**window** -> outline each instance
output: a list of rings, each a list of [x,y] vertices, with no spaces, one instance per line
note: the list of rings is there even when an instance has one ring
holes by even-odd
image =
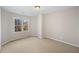
[[[29,30],[28,29],[28,22],[25,20],[23,20],[23,31]]]
[[[28,21],[26,20],[20,19],[16,19],[15,17],[15,32],[26,31],[28,30]]]

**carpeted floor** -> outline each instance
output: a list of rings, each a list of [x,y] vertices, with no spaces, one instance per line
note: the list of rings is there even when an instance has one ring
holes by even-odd
[[[36,37],[28,37],[30,38],[26,38],[24,39],[18,40],[11,42],[10,42],[7,44],[3,46],[2,45],[2,49],[1,52],[4,53],[4,52],[9,53],[41,53],[39,52],[44,53],[56,53],[54,52],[58,53],[56,52],[61,53],[65,53],[63,52],[69,53],[76,52],[74,53],[78,52],[77,53],[79,52],[79,48],[73,46],[63,43],[53,40],[49,39],[40,39]]]

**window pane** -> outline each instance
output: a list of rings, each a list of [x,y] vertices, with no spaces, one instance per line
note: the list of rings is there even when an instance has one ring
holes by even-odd
[[[24,32],[26,30],[28,30],[28,21],[24,20],[23,21],[23,28]]]
[[[28,30],[28,25],[24,25],[23,28],[24,32],[26,30]]]
[[[15,25],[21,25],[21,20],[19,19],[15,19]]]
[[[15,26],[15,32],[20,31],[21,31],[21,26]]]
[[[23,25],[27,25],[27,21],[25,20],[23,20]]]
[[[20,19],[15,19],[15,32],[21,31],[22,27],[21,29],[22,24]]]

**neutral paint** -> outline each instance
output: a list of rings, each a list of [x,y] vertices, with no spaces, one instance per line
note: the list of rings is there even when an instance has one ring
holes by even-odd
[[[42,25],[43,19],[43,15],[41,13],[38,17],[38,25],[37,23],[38,27],[38,37],[41,38],[42,38],[42,27],[43,23]]]
[[[33,35],[36,35],[36,32],[35,31],[36,31],[36,29],[37,28],[35,24],[36,24],[36,21],[37,19],[34,17],[33,18],[29,16],[19,15],[20,14],[12,13],[12,12],[8,12],[8,11],[4,10],[3,9],[1,10],[1,19],[2,19],[2,40],[1,43],[2,43],[2,45],[9,41],[16,40],[16,39],[21,39],[21,38],[28,37],[28,36],[31,36],[33,34]],[[15,26],[14,26],[14,18],[21,18],[21,19],[26,19],[28,21],[29,24],[29,30],[28,31],[24,31],[24,32],[16,32],[14,31],[15,30]],[[33,19],[33,21],[31,21]],[[33,25],[35,25],[33,26]],[[33,27],[34,27],[34,28]],[[33,33],[34,33],[34,34]]]
[[[38,18],[36,17],[32,17],[30,21],[31,27],[31,31],[30,29],[31,34],[29,35],[34,36],[38,36],[38,24],[37,26],[38,22]]]
[[[43,36],[49,38],[54,39],[58,41],[64,42],[75,46],[79,47],[79,7],[75,7],[65,10],[57,12],[56,12],[50,14],[44,15],[43,19],[44,17],[43,22],[44,20],[43,25]]]

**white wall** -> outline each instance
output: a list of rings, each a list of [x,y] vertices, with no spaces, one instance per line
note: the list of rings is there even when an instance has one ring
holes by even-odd
[[[2,9],[1,11],[2,19],[2,42],[1,40],[2,44],[2,45],[9,41],[23,38],[27,37],[33,35],[31,34],[36,35],[36,31],[35,33],[37,26],[35,24],[37,19],[34,17],[33,18],[31,17],[21,15],[9,12]],[[15,31],[14,26],[14,19],[13,18],[15,17],[22,18],[23,19],[27,19],[27,20],[29,23],[29,31],[19,32],[15,32],[14,29]],[[33,19],[35,21],[30,21]],[[33,28],[33,29],[32,30],[32,28]],[[33,33],[34,33],[35,34],[33,34]]]
[[[1,7],[0,9],[0,51],[1,49]]]
[[[53,13],[45,15],[44,16],[43,29],[43,36],[49,38],[64,42],[65,42],[72,45],[79,47],[79,7],[73,7],[73,8],[61,11],[60,11]]]
[[[38,21],[37,26],[38,24],[38,30],[37,28],[38,32],[38,38],[42,38],[42,27],[43,23],[42,25],[43,21],[43,15],[41,14],[39,15],[38,16]]]
[[[31,29],[30,32],[31,30],[31,36],[37,36],[37,31],[38,33],[37,29],[38,31],[38,25],[37,24],[38,20],[37,16],[33,17],[32,17],[30,21],[31,27],[30,25]]]

